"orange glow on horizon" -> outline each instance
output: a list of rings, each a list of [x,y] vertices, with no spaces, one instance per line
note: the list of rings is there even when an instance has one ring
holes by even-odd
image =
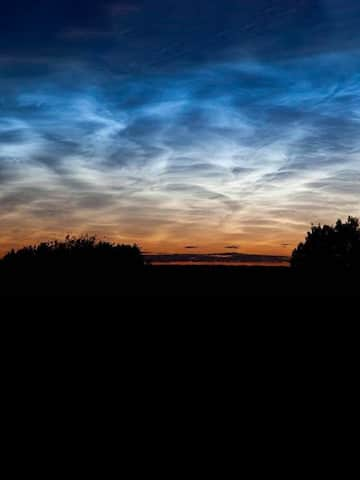
[[[129,235],[124,236],[116,235],[102,235],[98,232],[90,232],[89,235],[95,235],[98,239],[115,243],[136,244],[139,246],[144,254],[192,254],[196,255],[205,254],[219,254],[232,253],[260,255],[280,256],[289,257],[294,249],[304,236],[299,235],[283,245],[280,239],[269,243],[262,239],[254,239],[254,241],[236,241],[225,238],[217,241],[210,241],[206,238],[198,238],[185,241],[161,240],[157,241],[133,237]],[[35,245],[42,242],[58,240],[63,241],[67,234],[58,234],[46,232],[38,232],[21,237],[10,238],[5,236],[0,237],[0,258],[13,249],[16,250],[29,245]],[[80,232],[72,232],[71,235],[80,236],[85,233]]]

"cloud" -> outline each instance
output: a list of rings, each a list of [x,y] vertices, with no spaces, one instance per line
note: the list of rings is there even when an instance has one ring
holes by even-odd
[[[268,265],[287,266],[289,262],[289,258],[285,256],[257,255],[253,255],[234,253],[219,254],[217,253],[211,253],[207,254],[147,254],[146,256],[147,260],[154,264],[197,264],[204,265],[202,264],[211,265],[221,263],[221,264],[238,265]]]
[[[35,5],[28,22],[19,17],[11,30],[1,21],[3,41],[0,53],[1,72],[0,121],[0,218],[8,240],[33,235],[36,228],[43,236],[74,229],[101,229],[115,236],[122,234],[126,239],[147,241],[152,249],[156,245],[181,248],[190,241],[197,245],[207,244],[212,237],[219,248],[241,244],[242,248],[268,251],[301,238],[310,221],[334,222],[334,216],[346,216],[358,208],[360,102],[359,97],[359,46],[353,34],[359,9],[358,3],[348,2],[346,8],[335,2],[308,2],[304,0],[293,6],[282,0],[270,7],[268,2],[234,2],[225,9],[219,2],[205,2],[198,9],[194,2],[181,2],[169,8],[162,2],[87,2],[87,16],[71,13],[70,2],[63,2],[45,23],[44,13]],[[13,33],[31,27],[26,44],[15,41]],[[46,23],[35,36],[35,26]],[[341,30],[336,19],[337,14],[343,25]]]

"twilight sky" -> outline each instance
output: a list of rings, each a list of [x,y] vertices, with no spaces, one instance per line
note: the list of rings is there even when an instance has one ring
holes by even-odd
[[[334,222],[337,218],[360,214],[360,0],[38,0],[34,2],[14,0],[1,2],[0,27],[0,254],[11,247],[43,239],[63,238],[66,233],[95,233],[105,238],[140,244],[148,251],[181,252],[190,246],[206,252],[237,245],[244,252],[286,254],[300,241],[311,222]]]

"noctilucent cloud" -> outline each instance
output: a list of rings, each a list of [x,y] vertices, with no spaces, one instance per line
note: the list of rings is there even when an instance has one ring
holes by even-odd
[[[359,0],[75,0],[38,0],[34,2],[14,0],[1,3],[0,28],[0,253],[11,247],[44,239],[61,238],[68,233],[89,233],[124,242],[137,242],[147,250],[177,252],[186,250],[187,245],[196,245],[200,252],[224,250],[229,244],[252,253],[288,253],[301,238],[311,222],[329,222],[360,213],[360,6]]]

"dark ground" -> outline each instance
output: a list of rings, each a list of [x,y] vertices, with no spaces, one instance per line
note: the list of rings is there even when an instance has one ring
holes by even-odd
[[[151,266],[138,273],[119,272],[111,275],[106,271],[93,272],[89,270],[81,273],[65,271],[55,275],[45,272],[13,274],[9,277],[3,278],[0,271],[0,295],[101,295],[190,296],[198,295],[205,296],[254,296],[258,295],[273,296],[292,296],[315,295],[338,296],[359,295],[359,279],[357,275],[328,273],[322,275],[297,273],[286,267],[195,266],[194,266]]]

